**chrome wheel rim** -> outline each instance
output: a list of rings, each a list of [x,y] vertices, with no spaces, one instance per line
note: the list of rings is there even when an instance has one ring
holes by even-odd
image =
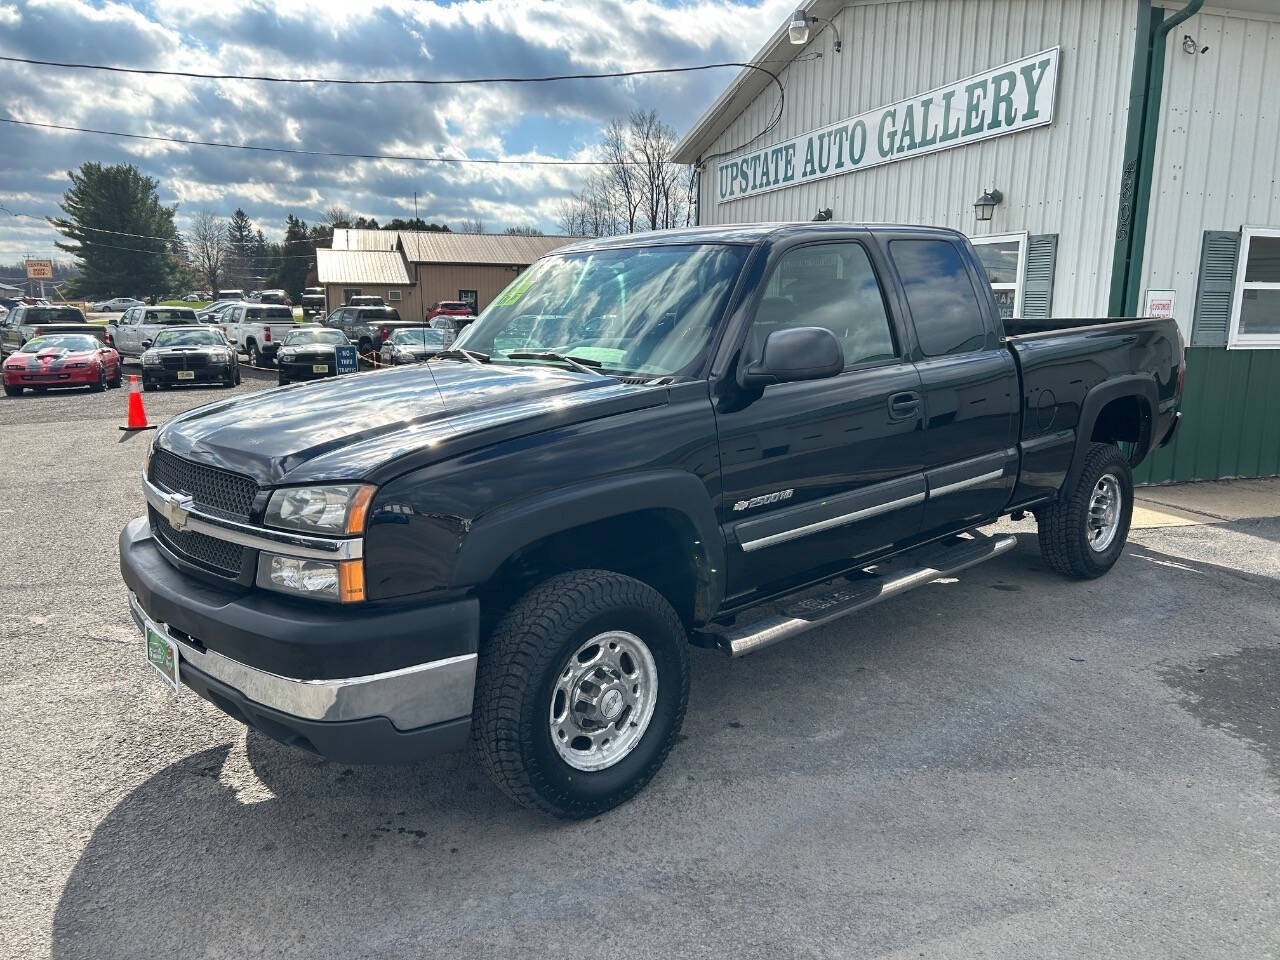
[[[1105,474],[1097,481],[1091,495],[1088,510],[1086,535],[1090,548],[1096,552],[1105,552],[1115,540],[1120,525],[1122,512],[1122,491],[1118,480],[1113,474]]]
[[[596,635],[579,646],[561,667],[553,689],[549,713],[549,733],[558,755],[570,766],[581,771],[599,771],[619,763],[640,743],[653,717],[658,689],[657,667],[650,649],[638,636],[624,631],[610,631]]]

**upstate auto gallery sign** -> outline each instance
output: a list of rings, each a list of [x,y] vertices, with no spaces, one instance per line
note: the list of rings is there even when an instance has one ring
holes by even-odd
[[[774,145],[749,152],[717,164],[717,198],[720,204],[775,190],[1050,124],[1053,118],[1060,49],[1055,47],[902,101],[876,109]]]

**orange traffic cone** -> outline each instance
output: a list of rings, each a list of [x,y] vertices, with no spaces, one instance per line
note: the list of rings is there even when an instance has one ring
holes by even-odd
[[[130,381],[127,425],[118,428],[122,431],[132,432],[155,429],[153,425],[148,424],[141,394],[141,384],[137,375],[130,375]]]

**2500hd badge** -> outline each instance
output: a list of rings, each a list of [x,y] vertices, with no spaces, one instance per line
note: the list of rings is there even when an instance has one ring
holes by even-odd
[[[1016,542],[980,529],[1009,512],[1034,512],[1046,562],[1071,578],[1102,576],[1119,558],[1133,504],[1131,468],[1174,434],[1184,369],[1182,340],[1173,320],[1069,320],[1049,329],[1001,321],[981,264],[964,235],[943,229],[829,223],[675,230],[567,246],[532,265],[444,352],[425,362],[213,403],[169,420],[156,436],[142,480],[148,510],[121,532],[121,569],[152,665],[168,681],[278,740],[344,762],[396,762],[470,745],[489,774],[514,801],[563,817],[591,817],[631,797],[656,775],[676,742],[688,701],[690,643],[741,656],[1001,554]]]

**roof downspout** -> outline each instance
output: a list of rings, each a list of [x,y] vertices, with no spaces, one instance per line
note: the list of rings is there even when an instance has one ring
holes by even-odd
[[[1164,20],[1164,12],[1151,10],[1151,0],[1139,0],[1137,39],[1129,108],[1129,119],[1108,313],[1113,316],[1134,315],[1137,311],[1141,287],[1146,231],[1153,179],[1154,157],[1163,87],[1166,41],[1169,32],[1197,13],[1206,0],[1191,0],[1172,17]]]

